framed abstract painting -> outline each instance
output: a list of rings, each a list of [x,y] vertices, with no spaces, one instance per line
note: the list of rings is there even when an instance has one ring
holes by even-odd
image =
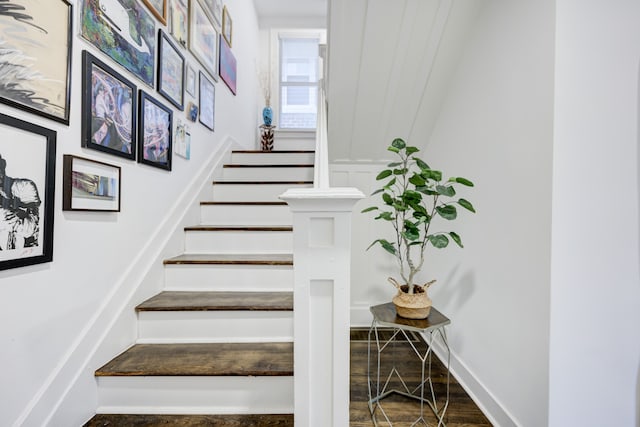
[[[200,106],[200,121],[204,126],[213,131],[214,130],[215,116],[215,85],[208,79],[204,73],[200,72],[200,79],[199,92],[200,96],[199,100]]]
[[[208,72],[216,81],[218,74],[218,33],[204,9],[198,0],[191,0],[190,5],[190,28],[189,49]]]
[[[171,171],[172,149],[172,123],[173,115],[172,110],[162,104],[156,99],[143,91],[140,91],[140,121],[138,142],[139,146],[139,153],[138,160],[140,163]]]
[[[155,74],[155,56],[156,44],[155,19],[135,0],[84,0],[81,16],[81,34],[85,39],[144,82],[148,86],[153,87]]]
[[[52,261],[53,253],[53,235],[56,149],[56,132],[46,128],[2,114],[0,114],[0,187],[4,191],[0,192],[0,270],[4,270]]]
[[[82,93],[83,99],[81,140],[82,146],[133,160],[136,158],[136,146],[135,142],[136,128],[137,88],[132,83],[103,62],[88,52],[82,51],[83,69]]]
[[[171,41],[168,35],[159,29],[158,79],[157,86],[158,92],[162,95],[182,112],[184,103],[185,59],[177,47]]]
[[[235,96],[237,89],[236,83],[237,75],[237,61],[225,39],[221,36],[220,41],[219,75]]]
[[[0,76],[0,102],[65,124],[69,125],[70,103],[72,36],[72,6],[67,0],[11,0],[7,5],[0,5]]]

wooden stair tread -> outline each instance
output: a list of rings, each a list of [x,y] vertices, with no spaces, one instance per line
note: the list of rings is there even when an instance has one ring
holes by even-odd
[[[293,376],[293,343],[269,342],[267,343],[192,343],[170,344],[136,344],[131,347],[96,371],[95,376]]]
[[[272,201],[263,201],[259,202],[245,201],[200,201],[200,205],[235,205],[258,206],[279,206],[286,205],[286,202]]]
[[[183,254],[163,261],[165,265],[178,264],[197,264],[206,265],[227,264],[250,265],[293,265],[293,254]]]
[[[294,427],[294,418],[293,414],[258,414],[236,415],[167,415],[145,414],[97,414],[86,423],[82,427],[115,427],[119,426],[138,427],[165,427],[169,426],[178,427],[246,427],[252,426],[269,427]]]
[[[231,181],[217,180],[212,182],[215,185],[221,185],[219,184],[228,185],[261,185],[265,184],[274,185],[272,184],[279,185],[309,185],[313,184],[313,181]]]
[[[266,231],[285,232],[289,232],[293,231],[293,226],[260,226],[238,225],[208,225],[200,224],[202,225],[190,226],[184,228],[185,231]]]
[[[223,168],[310,168],[314,167],[314,164],[239,164],[233,163],[235,164],[227,164],[223,165]]]
[[[233,311],[237,310],[262,311],[293,311],[293,292],[211,292],[201,291],[197,292],[177,291],[164,291],[135,307],[137,311],[205,311],[224,310]]]

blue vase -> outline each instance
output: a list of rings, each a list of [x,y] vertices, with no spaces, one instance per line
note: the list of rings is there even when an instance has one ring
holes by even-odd
[[[272,107],[267,106],[263,108],[262,113],[263,117],[263,121],[265,125],[270,126],[272,122],[273,116],[273,112],[271,108]]]

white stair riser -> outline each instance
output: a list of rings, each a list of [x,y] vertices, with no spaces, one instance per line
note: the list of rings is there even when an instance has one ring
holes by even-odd
[[[315,160],[315,153],[280,153],[276,152],[260,153],[236,153],[232,153],[231,161],[235,164],[313,164]]]
[[[244,231],[187,231],[185,241],[185,253],[291,253],[293,249],[292,238],[293,240],[292,232],[288,231]]]
[[[166,265],[165,270],[165,290],[170,291],[280,291],[293,291],[293,266],[232,265]]]
[[[138,343],[217,342],[293,342],[293,311],[246,311],[143,311],[138,313]]]
[[[278,197],[290,188],[308,188],[314,186],[311,184],[230,184],[216,183],[213,187],[213,201],[237,201],[241,202],[256,201],[262,202],[265,201],[281,201]]]
[[[289,205],[268,205],[264,206],[256,205],[201,205],[201,224],[220,225],[218,224],[229,225],[291,225],[293,220]]]
[[[314,167],[276,167],[272,168],[254,167],[232,167],[223,169],[222,179],[234,181],[312,181],[314,177]]]
[[[257,377],[198,377],[150,377],[98,377],[98,406],[97,413],[146,414],[246,414],[293,413],[293,377],[285,376]]]

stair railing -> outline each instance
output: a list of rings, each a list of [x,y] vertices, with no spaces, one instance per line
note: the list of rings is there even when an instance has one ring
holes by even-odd
[[[319,90],[318,124],[317,129],[313,188],[289,189],[280,198],[288,203],[293,215],[294,299],[294,413],[296,425],[308,427],[343,427],[349,425],[350,288],[351,238],[351,217],[354,206],[364,195],[356,188],[330,188],[329,175],[327,125],[327,104],[322,84]]]

